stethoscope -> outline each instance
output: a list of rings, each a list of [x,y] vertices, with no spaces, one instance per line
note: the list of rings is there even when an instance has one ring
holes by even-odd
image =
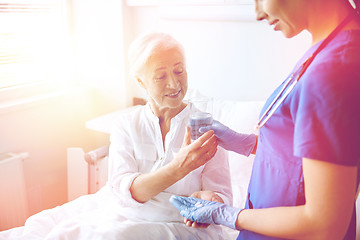
[[[300,66],[297,70],[293,72],[269,106],[264,112],[257,123],[256,129],[260,129],[269,119],[279,107],[281,104],[290,93],[293,89],[314,59],[320,51],[324,49],[327,45],[351,20],[354,15],[353,14],[349,14],[328,36],[320,45],[312,55],[302,64]]]

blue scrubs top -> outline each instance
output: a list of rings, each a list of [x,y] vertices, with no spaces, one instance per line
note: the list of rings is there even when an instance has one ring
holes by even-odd
[[[305,203],[302,167],[302,157],[350,166],[359,166],[360,160],[360,102],[360,31],[350,30],[340,32],[316,57],[289,95],[261,129],[259,133],[258,146],[248,190],[248,198],[246,202],[246,208],[252,208],[257,209],[274,207],[303,205]],[[239,233],[238,239],[275,239],[244,230]],[[355,239],[355,208],[346,239]],[[316,50],[320,43],[310,48],[296,66],[294,72]],[[261,114],[265,111],[282,87],[282,85],[274,91],[265,104]]]

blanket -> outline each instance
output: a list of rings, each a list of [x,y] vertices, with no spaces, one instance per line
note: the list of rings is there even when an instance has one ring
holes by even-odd
[[[11,229],[6,231],[0,232],[0,240],[18,240],[22,239],[26,240],[45,239],[87,239],[85,240],[98,239],[134,240],[143,239],[155,240],[190,239],[230,239],[225,231],[219,226],[212,225],[205,229],[200,229],[190,228],[185,225],[181,216],[176,216],[166,215],[170,212],[162,212],[160,208],[168,208],[159,204],[165,200],[168,202],[169,195],[163,194],[154,199],[150,200],[148,204],[144,204],[144,208],[148,208],[157,209],[157,212],[152,210],[152,215],[145,216],[140,213],[147,211],[144,209],[127,209],[120,207],[110,188],[106,185],[95,194],[82,196],[70,202],[52,209],[45,210],[28,218],[24,226]]]

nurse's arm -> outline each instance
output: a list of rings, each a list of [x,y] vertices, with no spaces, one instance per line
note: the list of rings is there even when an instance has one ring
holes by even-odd
[[[357,167],[338,165],[322,161],[304,158],[303,161],[303,167],[306,204],[301,206],[269,208],[267,209],[246,209],[240,212],[237,219],[236,226],[239,229],[245,229],[265,235],[282,238],[299,239],[343,239],[351,219],[355,200],[356,190]]]

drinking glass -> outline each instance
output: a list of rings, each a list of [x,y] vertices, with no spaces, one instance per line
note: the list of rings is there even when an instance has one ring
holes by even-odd
[[[191,112],[190,117],[189,124],[191,131],[191,138],[192,140],[196,140],[198,138],[203,134],[199,132],[200,127],[211,126],[213,122],[212,113],[212,106],[213,102],[212,98],[206,97],[197,97],[189,99],[190,108]]]

